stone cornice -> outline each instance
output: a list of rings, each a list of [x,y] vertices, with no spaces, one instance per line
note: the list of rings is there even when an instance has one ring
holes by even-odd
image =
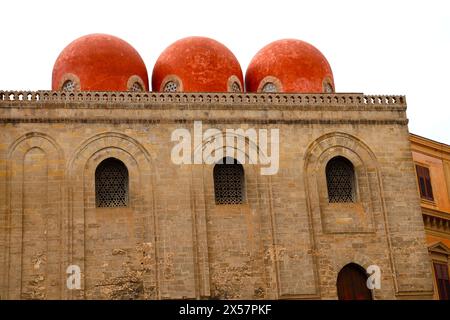
[[[328,125],[349,124],[354,125],[398,125],[403,126],[408,124],[408,120],[368,120],[362,119],[358,120],[346,119],[339,120],[331,119],[301,119],[297,120],[275,119],[249,119],[245,118],[227,119],[220,119],[198,118],[195,120],[211,124],[229,124],[238,123],[261,124],[290,124],[311,125],[315,124]],[[173,123],[184,123],[189,122],[185,119],[156,119],[152,118],[148,119],[118,118],[62,118],[41,118],[25,117],[23,118],[0,118],[0,123],[99,123],[122,124],[140,124]]]
[[[358,109],[365,108],[372,110],[382,110],[391,109],[406,110],[406,100],[404,96],[363,95],[359,93],[315,94],[287,94],[219,93],[166,93],[144,92],[100,92],[84,91],[74,92],[52,91],[0,91],[0,106],[21,106],[36,107],[42,105],[50,106],[55,104],[61,107],[75,107],[80,104],[85,107],[101,104],[110,107],[119,107],[125,104],[130,107],[141,107],[163,105],[199,105],[212,104],[219,106],[245,105],[250,106],[311,106],[315,108],[323,106],[346,107]]]
[[[294,124],[307,125],[313,124],[330,125],[346,124],[357,125],[407,125],[405,97],[399,96],[365,96],[361,94],[275,94],[219,93],[166,93],[136,92],[92,92],[86,91],[78,92],[44,91],[0,91],[0,123],[110,123],[114,124],[129,123],[145,124],[158,123],[181,123],[199,120],[208,123]]]
[[[450,212],[443,211],[426,207],[425,208],[422,204],[421,208],[422,208],[423,215],[424,214],[450,220]]]
[[[447,235],[450,234],[450,215],[447,213],[422,208],[422,212],[425,229]]]
[[[414,151],[422,153],[439,158],[439,159],[450,160],[450,145],[432,140],[415,134],[410,134],[410,138],[412,151]]]

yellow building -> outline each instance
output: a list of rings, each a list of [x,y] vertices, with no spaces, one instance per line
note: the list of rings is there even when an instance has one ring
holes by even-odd
[[[417,180],[417,186],[421,199],[421,204],[428,247],[433,264],[433,268],[435,291],[435,299],[450,299],[449,263],[450,249],[450,145],[434,141],[411,133],[410,137],[414,163],[415,161]]]

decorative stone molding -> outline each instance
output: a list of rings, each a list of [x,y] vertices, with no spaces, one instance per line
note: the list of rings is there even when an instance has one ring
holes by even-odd
[[[227,88],[228,92],[237,93],[243,92],[243,86],[241,82],[237,76],[233,75],[231,76],[230,76],[227,82]],[[233,87],[234,84],[237,84],[239,87],[239,91],[235,91],[235,90]]]
[[[405,126],[409,122],[405,115],[406,103],[403,96],[366,96],[360,94],[270,94],[232,93],[185,93],[119,92],[98,92],[88,91],[70,92],[48,91],[0,91],[0,123],[110,123],[115,124],[182,123],[193,120],[203,121],[207,123],[216,123],[231,124],[244,122],[250,124],[284,124],[313,125],[317,124],[329,126],[342,124],[361,125],[394,125]],[[107,109],[107,114],[103,113]]]
[[[315,94],[289,94],[281,93],[277,94],[245,93],[185,93],[129,92],[125,91],[121,92],[117,91],[106,92],[84,91],[75,92],[45,91],[0,91],[0,107],[7,106],[13,103],[19,103],[31,105],[36,105],[36,102],[45,104],[52,103],[83,102],[128,103],[171,104],[212,104],[227,105],[237,103],[237,104],[262,105],[294,105],[333,106],[366,106],[397,107],[406,108],[406,100],[404,96],[392,95],[366,95],[359,93]]]
[[[238,124],[243,123],[258,125],[285,124],[290,125],[296,124],[303,125],[327,125],[329,126],[342,124],[359,125],[398,125],[403,126],[407,125],[408,120],[350,120],[337,120],[323,119],[289,120],[279,119],[263,120],[246,118],[230,119],[222,119],[219,121],[213,119],[197,118],[196,120],[211,124],[219,123],[224,124]],[[157,119],[153,118],[143,119],[128,118],[124,117],[120,118],[100,118],[78,117],[70,118],[66,117],[52,118],[41,117],[11,118],[0,118],[0,123],[78,123],[97,124],[101,123],[106,124],[148,124],[171,123],[183,123],[187,121],[186,119]]]
[[[450,255],[450,250],[445,244],[441,242],[438,242],[433,244],[428,247],[428,251],[431,252],[443,255],[448,256]]]
[[[137,91],[140,92],[147,91],[147,89],[143,80],[137,75],[131,75],[127,82],[127,87],[129,91],[133,91],[132,89],[134,84],[137,83],[139,84],[142,89],[142,91]]]
[[[450,219],[447,217],[430,214],[426,212],[423,212],[423,218],[424,224],[426,229],[437,232],[450,234]]]

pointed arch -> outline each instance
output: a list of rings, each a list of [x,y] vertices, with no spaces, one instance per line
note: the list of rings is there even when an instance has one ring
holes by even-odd
[[[76,149],[68,163],[68,170],[69,182],[68,195],[71,200],[69,211],[69,236],[72,247],[69,260],[72,264],[77,264],[86,273],[86,277],[82,278],[81,285],[83,298],[89,298],[98,294],[97,289],[101,287],[95,275],[103,266],[93,250],[97,241],[103,241],[106,245],[103,250],[109,260],[116,259],[111,254],[109,248],[114,244],[109,242],[107,232],[98,232],[93,228],[107,230],[112,226],[121,230],[123,246],[130,249],[135,245],[133,252],[149,247],[148,256],[151,261],[156,261],[158,256],[157,230],[158,228],[155,205],[155,186],[154,182],[158,174],[151,156],[144,146],[131,137],[118,132],[104,132],[89,138]],[[96,177],[97,169],[111,162],[117,167],[126,168],[126,175],[122,177],[122,182],[128,180],[128,191],[126,195],[127,205],[115,208],[97,206],[96,199]],[[154,267],[147,270],[145,276],[145,286],[157,289],[151,292],[153,298],[157,298],[159,294],[159,284],[158,266],[154,263]],[[107,216],[113,217],[115,220],[108,221]],[[138,256],[133,255],[134,264]],[[112,278],[116,277],[120,273],[115,273]]]
[[[61,227],[64,215],[62,202],[63,196],[62,192],[64,177],[63,167],[64,157],[63,151],[56,141],[45,133],[37,132],[28,132],[14,141],[8,149],[7,160],[7,186],[6,221],[9,231],[5,236],[6,249],[4,254],[5,258],[5,277],[4,282],[8,299],[32,298],[39,299],[44,298],[61,299],[63,281],[61,276],[62,272],[58,271],[53,273],[49,272],[46,266],[53,265],[60,267],[62,259],[58,251],[64,240]],[[42,233],[37,241],[34,235],[38,232],[35,225],[44,229],[43,220],[49,225],[57,226]],[[31,277],[39,279],[34,286],[30,281]],[[39,262],[38,266],[32,261]]]

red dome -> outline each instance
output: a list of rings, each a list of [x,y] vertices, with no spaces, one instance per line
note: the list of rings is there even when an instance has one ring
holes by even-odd
[[[334,82],[331,68],[328,62],[321,52],[313,46],[303,41],[292,39],[286,39],[273,42],[261,49],[252,59],[246,73],[246,89],[250,92],[286,92],[311,93],[334,92]]]
[[[233,53],[222,44],[212,39],[201,37],[189,37],[177,41],[164,50],[158,59],[154,67],[152,77],[152,87],[153,91],[172,91],[195,92],[212,92],[243,91],[243,77],[240,65]]]
[[[52,77],[52,89],[56,90],[67,89],[66,86],[69,82],[70,89],[98,91],[113,91],[144,90],[148,90],[148,76],[145,64],[137,51],[128,43],[114,36],[103,34],[90,34],[77,39],[71,43],[61,52],[54,65]]]

